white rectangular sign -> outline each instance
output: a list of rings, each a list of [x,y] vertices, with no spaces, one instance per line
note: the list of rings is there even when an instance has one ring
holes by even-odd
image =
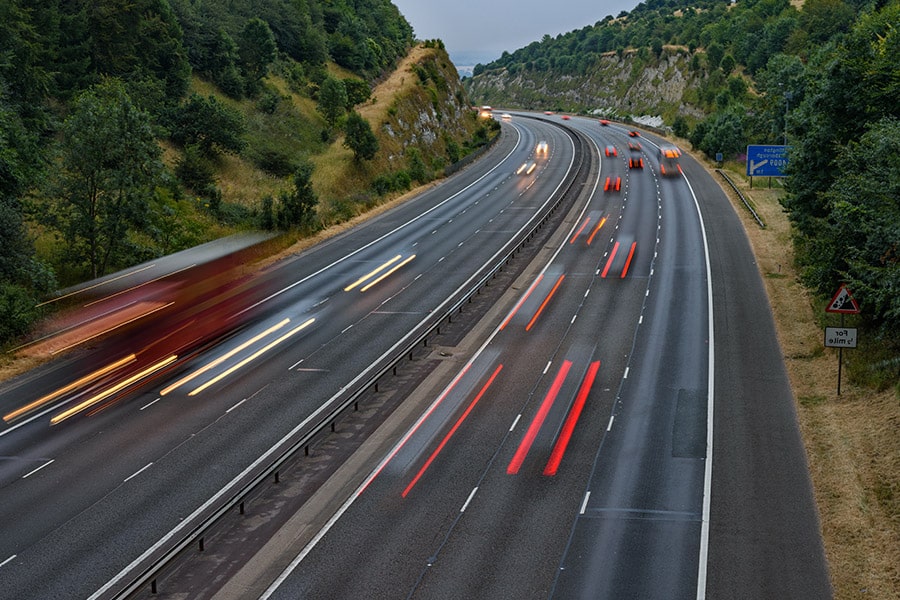
[[[857,328],[833,327],[826,327],[825,332],[825,347],[850,348],[857,348]]]

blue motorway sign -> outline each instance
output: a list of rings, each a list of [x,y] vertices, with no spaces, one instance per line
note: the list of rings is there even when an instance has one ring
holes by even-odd
[[[788,162],[787,150],[789,146],[781,145],[748,145],[747,150],[747,176],[759,176],[784,177],[783,171]]]

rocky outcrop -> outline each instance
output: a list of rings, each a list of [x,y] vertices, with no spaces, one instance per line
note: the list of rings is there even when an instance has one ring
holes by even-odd
[[[691,69],[691,56],[686,49],[666,49],[659,58],[644,52],[609,53],[602,56],[582,73],[562,75],[552,70],[540,71],[519,66],[519,68],[487,70],[477,76],[464,79],[464,85],[475,102],[503,106],[512,106],[537,110],[554,109],[624,115],[656,114],[671,117],[678,115],[699,117],[703,115],[702,110],[690,101],[705,76],[704,72]]]

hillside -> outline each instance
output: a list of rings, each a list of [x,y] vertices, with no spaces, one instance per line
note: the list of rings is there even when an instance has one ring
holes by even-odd
[[[284,232],[284,245],[363,212],[432,179],[488,141],[495,132],[466,109],[470,104],[440,40],[415,44],[410,25],[389,0],[252,0],[193,2],[186,0],[111,0],[33,3],[21,0],[0,3],[0,345],[24,335],[41,315],[40,302],[58,289],[239,231],[260,228]]]

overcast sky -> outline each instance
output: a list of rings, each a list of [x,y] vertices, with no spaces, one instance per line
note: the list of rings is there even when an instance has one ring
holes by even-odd
[[[512,52],[542,38],[544,34],[556,35],[595,24],[607,15],[617,16],[623,10],[630,11],[638,4],[638,0],[392,0],[413,27],[417,39],[442,39],[457,67],[476,62],[486,63],[499,57],[504,50]]]

